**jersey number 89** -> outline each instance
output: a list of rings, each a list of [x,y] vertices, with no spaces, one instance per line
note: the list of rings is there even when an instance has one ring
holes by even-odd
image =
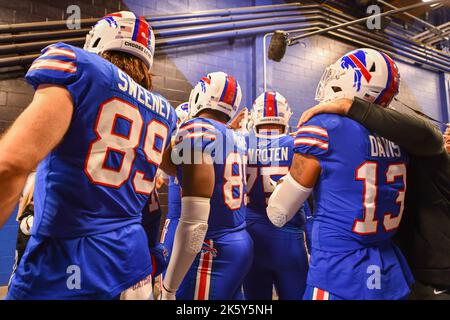
[[[144,125],[144,122],[138,108],[132,104],[119,98],[113,98],[100,105],[99,112],[95,128],[94,128],[97,138],[92,142],[88,152],[85,168],[86,174],[93,183],[114,188],[119,188],[130,178],[132,171],[134,161],[136,157],[136,150],[140,144],[141,136]],[[154,119],[146,125],[143,147],[144,153],[149,164],[159,166],[162,160],[163,150],[159,150],[155,146],[155,142],[157,137],[162,140],[162,146],[165,146],[168,133],[168,129],[166,125]],[[143,171],[135,170],[132,180],[133,187],[137,193],[148,195],[152,192],[154,185],[153,179],[147,179]],[[115,132],[116,121],[120,118],[126,121],[130,124],[128,135],[125,135]],[[107,162],[111,152],[119,153],[122,159],[119,168],[112,168],[107,166]]]

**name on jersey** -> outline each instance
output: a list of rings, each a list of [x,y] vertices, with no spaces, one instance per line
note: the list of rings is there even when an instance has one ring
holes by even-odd
[[[170,109],[168,103],[164,102],[159,96],[152,94],[143,88],[139,85],[129,76],[124,72],[118,68],[118,75],[121,82],[117,83],[119,90],[131,96],[143,105],[149,109],[157,113],[163,117],[169,120],[170,113]]]
[[[371,135],[369,135],[370,145],[370,153],[372,157],[380,157],[391,158],[398,157],[398,158],[402,156],[401,149],[397,144],[382,137]]]
[[[288,147],[276,147],[278,148],[257,149],[249,148],[248,153],[249,159],[249,163],[255,164],[259,162],[262,163],[274,162],[287,161],[289,160],[289,152]]]

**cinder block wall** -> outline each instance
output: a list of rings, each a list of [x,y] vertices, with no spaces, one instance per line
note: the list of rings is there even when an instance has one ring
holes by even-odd
[[[253,101],[263,90],[263,67],[262,36],[254,38],[237,39],[233,42],[224,41],[180,47],[175,49],[158,50],[154,61],[154,89],[167,97],[174,107],[188,99],[191,88],[206,73],[220,70],[232,74],[240,82],[243,93],[242,106],[250,107]],[[314,97],[317,84],[326,66],[354,47],[332,39],[320,36],[304,40],[305,46],[289,47],[285,57],[281,63],[268,62],[268,88],[277,90],[288,98],[294,112],[291,122],[292,127],[296,124],[301,112],[315,104]],[[82,17],[98,17],[110,12],[129,9],[140,15],[162,14],[200,10],[281,3],[281,0],[130,0],[123,1],[102,0],[75,1],[80,5]],[[398,63],[402,77],[400,98],[405,102],[420,109],[438,119],[442,119],[438,74],[403,63]],[[0,0],[0,24],[61,19],[66,17],[65,10],[72,0],[65,0],[56,2],[48,0],[23,0],[19,2]],[[21,79],[0,80],[0,134],[4,131],[31,100],[34,91]],[[0,285],[5,284],[11,270],[17,226],[11,218],[9,225],[0,230]],[[161,195],[163,207],[166,210],[166,196],[164,189]]]

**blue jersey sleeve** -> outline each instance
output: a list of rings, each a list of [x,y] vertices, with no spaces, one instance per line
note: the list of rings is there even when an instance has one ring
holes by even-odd
[[[25,78],[35,89],[42,84],[53,84],[67,86],[73,83],[78,79],[79,71],[76,54],[72,47],[63,43],[56,43],[45,48],[41,51],[41,55],[33,62],[26,75]]]
[[[75,107],[81,104],[80,100],[87,96],[94,87],[98,90],[99,84],[109,82],[101,79],[109,78],[100,70],[98,65],[94,63],[89,63],[92,59],[91,54],[80,49],[64,43],[56,43],[45,48],[41,51],[41,55],[33,62],[25,77],[26,81],[33,86],[35,90],[42,84],[52,84],[65,87],[70,93],[74,102]]]
[[[296,137],[294,141],[294,147],[293,149],[294,153],[305,154],[314,156],[318,158],[325,156],[329,150],[329,138],[328,131],[325,125],[316,116],[303,125],[297,132]]]
[[[215,128],[212,124],[199,118],[196,118],[186,122],[180,126],[175,139],[175,145],[174,150],[184,153],[188,151],[192,152],[195,151],[204,153],[208,153],[212,155],[214,147],[219,137],[220,139],[220,131]]]

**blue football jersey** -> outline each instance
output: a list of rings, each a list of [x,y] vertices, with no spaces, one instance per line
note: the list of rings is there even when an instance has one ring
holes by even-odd
[[[168,210],[166,218],[169,219],[179,219],[181,214],[181,188],[177,177],[169,176],[168,191]]]
[[[248,151],[247,184],[248,201],[247,206],[247,220],[255,220],[273,225],[268,218],[266,211],[268,200],[275,188],[274,184],[282,177],[288,173],[291,165],[293,154],[294,138],[288,135],[272,134],[258,134],[253,132],[246,137]],[[291,230],[296,231],[303,228],[305,220],[303,207],[296,216],[285,225],[282,229],[287,231]]]
[[[245,198],[246,190],[245,173],[247,150],[245,138],[229,128],[224,124],[214,120],[205,118],[194,118],[181,125],[176,136],[174,150],[178,157],[185,162],[190,160],[192,155],[197,156],[208,155],[212,157],[215,175],[215,182],[213,194],[211,200],[211,207],[208,224],[208,231],[206,238],[215,238],[227,233],[245,228]],[[177,166],[179,180],[181,184],[183,177],[181,166]]]
[[[321,168],[321,174],[314,188],[314,195],[317,207],[314,216],[312,246],[318,249],[330,251],[344,251],[372,245],[392,237],[400,223],[403,208],[406,186],[406,176],[407,156],[404,150],[394,143],[372,133],[358,123],[348,118],[335,115],[325,114],[313,118],[300,128],[295,140],[294,152],[314,156],[319,160]]]
[[[35,223],[33,229],[33,234],[55,237],[78,237],[107,232],[134,223],[140,223],[142,211],[154,186],[154,176],[161,161],[163,152],[170,141],[170,136],[176,125],[176,114],[166,99],[141,87],[119,68],[97,55],[63,43],[57,43],[44,49],[40,57],[34,61],[25,78],[35,89],[42,84],[53,84],[65,87],[71,94],[74,106],[71,124],[63,140],[39,165],[37,173],[35,195]]]
[[[342,299],[403,299],[408,295],[413,278],[405,259],[391,239],[400,223],[402,213],[406,187],[406,177],[407,155],[398,145],[372,133],[358,123],[348,118],[336,115],[324,114],[313,118],[300,128],[294,143],[294,152],[315,156],[321,164],[321,174],[314,188],[315,208],[312,226],[311,255],[307,282],[308,286],[318,288]]]

